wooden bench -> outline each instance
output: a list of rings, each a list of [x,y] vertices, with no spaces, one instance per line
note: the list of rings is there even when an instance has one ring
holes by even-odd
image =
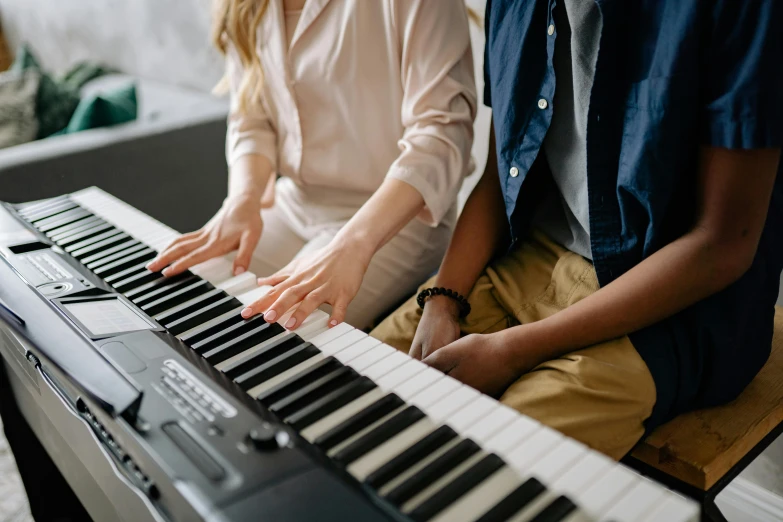
[[[783,432],[783,308],[777,307],[775,317],[775,331],[770,358],[761,371],[736,400],[724,406],[691,412],[680,416],[660,427],[634,448],[624,462],[649,477],[702,503],[702,520],[719,521],[726,520],[715,504],[715,497],[742,471]]]

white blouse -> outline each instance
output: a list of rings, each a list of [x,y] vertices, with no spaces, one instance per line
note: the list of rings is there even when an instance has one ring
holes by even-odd
[[[427,208],[420,217],[433,226],[440,222],[455,202],[463,180],[473,168],[470,158],[477,101],[467,15],[464,0],[307,0],[288,45],[283,0],[271,0],[258,30],[258,51],[264,71],[265,82],[261,108],[252,114],[238,114],[234,98],[243,70],[235,51],[229,48],[227,68],[232,94],[232,110],[228,120],[227,158],[230,165],[245,154],[265,155],[279,173],[292,179],[306,200],[324,204],[337,199],[341,205],[361,206],[388,176],[405,182],[421,192]]]

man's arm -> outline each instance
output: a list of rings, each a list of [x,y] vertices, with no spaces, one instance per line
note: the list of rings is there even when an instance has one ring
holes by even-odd
[[[436,280],[436,286],[448,288],[465,296],[469,294],[487,264],[495,254],[508,240],[508,228],[498,173],[493,129],[490,124],[489,153],[484,173],[469,197],[461,214]],[[442,296],[431,297],[427,302],[410,351],[410,356],[421,359],[459,338],[459,310],[455,300]]]
[[[509,329],[476,341],[488,344],[495,354],[494,369],[470,361],[470,346],[458,346],[463,340],[439,351],[427,362],[461,380],[490,393],[503,389],[519,375],[542,363],[574,350],[632,333],[662,320],[725,288],[740,278],[752,264],[764,226],[780,158],[780,149],[733,150],[717,148],[706,148],[701,151],[696,222],[690,231],[646,259],[614,281],[583,300],[543,320]]]

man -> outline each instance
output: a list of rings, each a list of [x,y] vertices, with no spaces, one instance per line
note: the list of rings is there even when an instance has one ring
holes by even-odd
[[[512,407],[619,460],[648,431],[684,411],[721,404],[737,396],[766,362],[771,344],[774,311],[783,259],[783,182],[777,178],[783,134],[783,3],[776,0],[733,1],[635,0],[489,0],[486,13],[485,103],[493,108],[493,132],[487,169],[467,202],[438,275],[422,287],[440,287],[469,298],[470,312],[457,297],[421,293],[422,311],[413,298],[371,333],[387,342]]]

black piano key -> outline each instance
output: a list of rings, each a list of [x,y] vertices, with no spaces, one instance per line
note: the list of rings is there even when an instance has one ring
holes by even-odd
[[[89,269],[93,271],[105,265],[121,259],[139,251],[154,251],[145,245],[137,242],[125,248],[119,248],[113,252],[110,252],[96,260],[90,261],[82,260],[82,263]]]
[[[316,347],[309,343],[305,343],[290,350],[288,350],[265,362],[262,362],[259,366],[240,376],[235,381],[244,391],[248,390],[315,356],[320,352]]]
[[[93,215],[59,228],[46,233],[46,234],[53,242],[57,242],[70,236],[88,229],[94,226],[105,223],[105,221],[98,217]]]
[[[122,258],[113,261],[93,270],[94,274],[100,277],[108,276],[121,271],[140,262],[147,262],[155,257],[157,253],[153,250],[148,248],[133,252]]]
[[[21,216],[30,223],[34,223],[34,222],[78,207],[79,206],[66,198],[64,198],[57,201],[51,200],[47,202],[43,202],[30,207],[23,208],[18,211]]]
[[[157,272],[153,273],[145,269],[143,269],[138,272],[124,279],[111,284],[111,285],[117,292],[124,293],[132,289],[160,278],[163,276]]]
[[[394,394],[390,394],[381,398],[343,422],[332,428],[317,438],[313,443],[327,451],[356,434],[395,410],[405,405],[404,401]]]
[[[102,250],[93,254],[80,259],[81,263],[86,264],[101,260],[110,255],[115,254],[131,247],[142,247],[147,246],[129,237],[123,242]]]
[[[228,296],[222,289],[213,288],[207,292],[192,298],[172,308],[154,316],[154,319],[161,324],[172,323],[177,320],[192,313],[200,310],[210,304]]]
[[[446,485],[411,511],[410,517],[417,522],[424,522],[430,519],[485,480],[505,465],[502,459],[494,454],[489,454]]]
[[[393,479],[423,459],[428,456],[448,442],[454,439],[457,435],[453,429],[445,425],[438,428],[421,439],[393,458],[366,477],[364,482],[375,489],[379,489]]]
[[[425,489],[435,481],[458,466],[480,450],[479,446],[469,438],[461,441],[431,462],[414,475],[410,477],[386,494],[385,498],[391,503],[399,507]]]
[[[516,513],[522,510],[541,494],[546,491],[546,487],[539,481],[535,478],[531,477],[499,502],[477,520],[476,522],[503,522],[509,519]]]
[[[144,312],[151,316],[157,315],[183,303],[195,297],[199,296],[208,292],[214,288],[207,280],[199,280],[178,290],[161,297],[141,307]]]
[[[68,236],[55,242],[60,247],[65,248],[70,245],[78,243],[82,243],[87,240],[93,238],[111,231],[117,231],[117,229],[108,223],[99,223],[85,230]]]
[[[65,251],[71,254],[75,258],[80,259],[85,256],[105,249],[130,239],[130,236],[115,229],[78,243],[75,243],[64,248]]]
[[[54,215],[50,217],[36,221],[34,225],[39,231],[44,233],[93,215],[82,208],[74,208],[74,209]]]
[[[235,324],[244,322],[244,319],[240,316],[241,310],[245,307],[242,305],[233,310],[225,313],[194,328],[179,338],[185,343],[190,346],[202,341],[227,328]]]
[[[189,342],[184,339],[180,339],[198,352],[201,353],[208,351],[238,336],[254,329],[258,324],[262,323],[266,324],[261,315],[257,315],[246,320],[240,317],[240,321],[230,321],[228,325],[220,329],[213,334],[197,342]]]
[[[263,343],[285,331],[278,323],[267,323],[263,321],[253,329],[227,341],[214,348],[202,353],[203,357],[212,365],[216,365],[239,354],[248,349]]]
[[[330,356],[316,363],[312,366],[259,394],[256,399],[268,406],[277,402],[317,380],[331,373],[345,367],[338,361]]]
[[[185,272],[180,274],[137,288],[125,295],[130,299],[138,306],[142,306],[154,301],[167,294],[178,290],[199,280],[197,277],[189,272]]]
[[[577,507],[570,499],[565,496],[561,495],[552,502],[531,520],[531,522],[560,522],[570,515]]]
[[[402,411],[390,418],[338,452],[334,455],[333,459],[345,465],[349,464],[398,434],[404,430],[425,417],[425,414],[415,406],[409,406]]]
[[[274,402],[269,402],[269,410],[284,418],[310,405],[330,393],[358,379],[360,375],[351,368],[340,365],[338,368],[334,369],[329,373],[316,378],[305,384],[300,388],[293,391],[287,395],[278,399]]]
[[[368,378],[363,376],[340,389],[336,390],[284,419],[285,422],[289,424],[295,429],[300,431],[306,427],[317,421],[375,388],[377,386]]]
[[[141,271],[146,271],[145,267],[147,263],[143,262],[139,262],[134,264],[131,266],[120,271],[110,275],[102,278],[105,282],[111,284],[115,282],[120,281]]]
[[[192,313],[165,325],[168,331],[173,335],[178,335],[221,315],[237,309],[237,307],[243,306],[242,303],[232,296],[226,294],[226,296],[193,312]]]
[[[234,379],[279,355],[298,346],[306,344],[295,332],[287,332],[282,335],[272,338],[267,342],[260,346],[258,351],[251,356],[246,356],[223,368],[223,372],[231,378]]]

